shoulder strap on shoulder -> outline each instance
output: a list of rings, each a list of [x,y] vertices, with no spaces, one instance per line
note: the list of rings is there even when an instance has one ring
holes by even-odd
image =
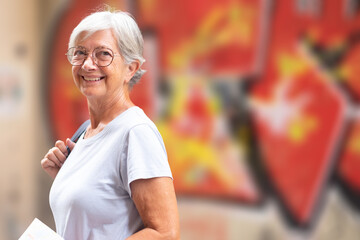
[[[83,123],[82,124],[77,130],[72,137],[71,140],[72,141],[76,143],[80,137],[86,130],[90,123],[90,120],[89,119],[87,120]],[[68,152],[68,156],[70,153],[71,152],[69,147],[67,145],[66,147]]]
[[[81,135],[85,132],[90,123],[90,120],[89,119],[87,120],[83,123],[82,124],[77,130],[72,137],[71,140],[76,143]]]

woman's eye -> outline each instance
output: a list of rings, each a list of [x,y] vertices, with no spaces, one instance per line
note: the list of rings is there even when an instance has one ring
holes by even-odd
[[[100,50],[95,52],[95,56],[98,60],[103,61],[110,61],[108,60],[112,59],[112,53],[110,51],[106,50]]]
[[[111,56],[111,53],[107,51],[104,50],[100,52],[102,54],[100,55],[107,56]]]
[[[74,52],[74,56],[85,56],[86,55],[85,51],[79,50],[77,50]]]

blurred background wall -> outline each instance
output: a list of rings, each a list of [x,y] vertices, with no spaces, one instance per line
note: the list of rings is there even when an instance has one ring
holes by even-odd
[[[38,180],[38,166],[35,159],[39,156],[38,147],[44,146],[44,141],[40,136],[44,134],[42,127],[44,123],[40,116],[41,108],[39,96],[40,92],[39,63],[41,35],[41,29],[39,25],[39,9],[37,1],[1,1],[0,12],[1,17],[0,32],[1,37],[0,72],[0,100],[1,144],[0,191],[0,239],[15,239],[37,212]]]
[[[141,28],[145,41],[146,74],[132,92],[132,98],[156,123],[164,139],[173,173],[179,206],[182,239],[255,239],[358,239],[360,235],[360,64],[360,0],[172,0],[1,0],[0,5],[0,154],[0,239],[17,239],[36,216],[55,230],[48,200],[51,179],[41,170],[40,161],[57,139],[69,137],[88,116],[86,103],[72,82],[71,69],[65,57],[69,35],[82,18],[103,4],[132,13]]]

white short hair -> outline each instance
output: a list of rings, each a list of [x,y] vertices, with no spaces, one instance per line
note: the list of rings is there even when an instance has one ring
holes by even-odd
[[[115,35],[120,52],[127,64],[136,61],[136,60],[140,62],[140,68],[134,75],[129,83],[130,88],[139,81],[141,77],[145,72],[141,67],[145,60],[143,57],[143,38],[139,29],[139,28],[131,14],[121,11],[99,11],[91,14],[83,19],[74,29],[70,37],[68,47],[74,47],[77,39],[81,33],[86,32],[87,34],[85,38],[89,37],[97,31],[108,29],[111,29]]]

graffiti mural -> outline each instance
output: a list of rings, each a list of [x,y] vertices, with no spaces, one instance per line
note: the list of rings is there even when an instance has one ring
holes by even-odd
[[[71,69],[65,57],[69,33],[83,16],[95,9],[102,3],[131,12],[139,24],[145,40],[145,68],[147,72],[132,93],[132,99],[154,120],[163,136],[174,178],[174,183],[179,200],[183,239],[236,239],[240,236],[250,239],[287,239],[298,234],[307,239],[354,239],[358,234],[360,207],[360,79],[360,1],[356,0],[221,0],[174,1],[160,0],[113,1],[77,0],[69,3],[64,10],[54,33],[47,77],[50,121],[53,127],[54,139],[64,139],[70,136],[88,116],[85,100],[72,84]],[[347,219],[346,227],[328,227],[337,224],[340,216]],[[84,1],[88,7],[84,10]],[[79,11],[84,14],[72,14]]]

